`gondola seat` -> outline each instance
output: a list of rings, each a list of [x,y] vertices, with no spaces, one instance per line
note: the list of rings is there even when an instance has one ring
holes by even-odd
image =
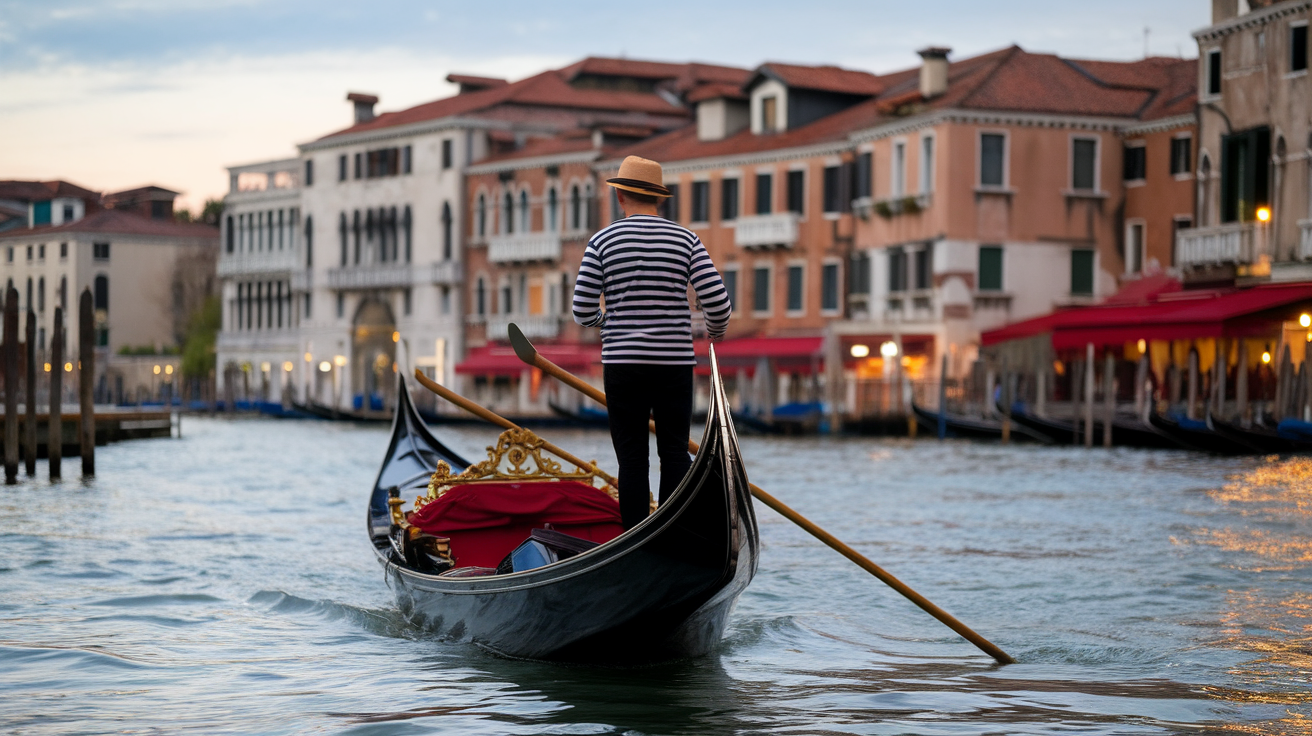
[[[533,480],[521,482],[490,481],[465,483],[452,486],[440,496],[409,515],[408,522],[425,533],[448,538],[457,569],[469,567],[495,568],[502,559],[538,529],[546,525],[565,534],[603,544],[623,533],[618,502],[604,492],[580,480]]]

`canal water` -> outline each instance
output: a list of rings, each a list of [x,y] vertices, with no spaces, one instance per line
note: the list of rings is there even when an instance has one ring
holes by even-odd
[[[642,669],[614,669],[504,660],[472,646],[431,639],[402,620],[364,535],[365,497],[387,442],[387,429],[312,422],[186,418],[183,438],[132,442],[98,449],[96,480],[33,481],[0,490],[0,734],[429,734],[780,734],[1312,733],[1312,458],[1222,459],[1180,452],[1033,447],[901,439],[742,438],[751,479],[873,559],[1012,654],[1020,663],[1002,668],[883,585],[762,506],[760,572],[741,600],[722,646],[712,656]],[[612,458],[603,431],[555,430],[548,437],[585,457]],[[439,430],[454,448],[478,458],[495,433],[480,426]]]

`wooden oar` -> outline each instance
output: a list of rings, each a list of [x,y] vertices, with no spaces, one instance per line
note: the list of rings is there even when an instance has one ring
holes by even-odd
[[[748,483],[753,496],[865,570],[870,573],[1002,664],[1012,664],[1015,660],[999,648],[879,566],[754,484]],[[508,329],[512,346],[520,360],[541,370],[593,399],[603,406],[607,405],[605,393],[541,356],[516,325],[511,323]],[[688,442],[689,451],[696,455],[700,447],[691,438]],[[649,422],[650,431],[655,432],[654,422]]]
[[[507,429],[522,429],[509,420],[429,379],[420,370],[415,369],[415,378],[421,385],[450,402],[487,421]],[[608,484],[618,488],[617,480],[602,470],[593,463],[584,461],[545,440],[541,443],[543,448],[581,469],[586,469],[600,477]]]

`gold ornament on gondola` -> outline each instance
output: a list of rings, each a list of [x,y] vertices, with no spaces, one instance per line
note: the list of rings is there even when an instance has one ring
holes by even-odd
[[[428,503],[439,498],[453,487],[459,485],[484,482],[580,480],[594,486],[600,485],[612,498],[618,499],[617,491],[603,481],[596,470],[596,460],[591,462],[592,468],[580,468],[568,473],[558,461],[544,454],[544,441],[527,429],[519,428],[506,430],[499,436],[496,446],[487,448],[488,459],[472,465],[462,473],[453,475],[450,466],[440,460],[429,480],[426,495],[417,498],[414,505],[416,511]]]

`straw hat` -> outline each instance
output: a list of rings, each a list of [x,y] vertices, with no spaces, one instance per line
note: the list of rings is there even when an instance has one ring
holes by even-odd
[[[663,184],[663,177],[661,165],[654,161],[631,155],[623,160],[617,176],[606,181],[612,187],[641,194],[665,198],[673,195]]]

